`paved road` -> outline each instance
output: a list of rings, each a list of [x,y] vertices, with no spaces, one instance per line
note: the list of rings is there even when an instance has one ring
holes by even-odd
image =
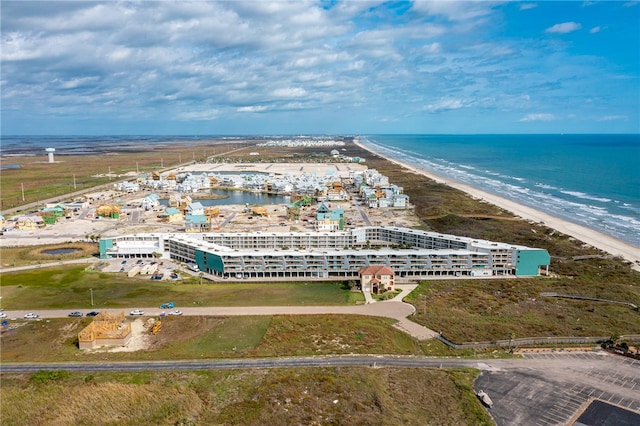
[[[397,320],[394,326],[419,340],[425,340],[435,337],[437,333],[421,325],[409,320],[407,317],[415,312],[414,306],[400,301],[414,289],[417,285],[397,285],[403,291],[391,301],[369,303],[361,305],[337,306],[267,306],[245,307],[175,307],[182,311],[183,315],[228,316],[257,315],[316,315],[327,314],[362,315],[391,318]],[[77,310],[85,314],[91,310],[73,309],[43,310],[15,310],[5,311],[8,318],[22,318],[27,312],[35,312],[42,318],[60,318],[67,317],[69,312]],[[144,311],[146,316],[158,316],[163,311],[157,307],[133,307],[110,309],[95,309],[115,314],[122,312],[128,313],[134,309],[140,309]]]

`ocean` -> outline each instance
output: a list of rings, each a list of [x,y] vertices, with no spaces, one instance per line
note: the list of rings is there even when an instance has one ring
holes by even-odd
[[[360,142],[389,157],[536,209],[640,247],[640,135],[369,135],[360,137]]]

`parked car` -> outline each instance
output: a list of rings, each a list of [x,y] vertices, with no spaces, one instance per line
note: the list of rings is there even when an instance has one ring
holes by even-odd
[[[82,312],[76,311],[72,312],[67,315],[70,317],[81,317],[83,316]]]
[[[98,315],[100,313],[97,311],[92,311],[88,313],[85,315],[88,317],[94,317]]]
[[[35,313],[28,313],[24,315],[25,320],[26,319],[34,319],[39,318],[39,315]]]
[[[140,316],[144,315],[144,311],[137,309],[136,310],[132,310],[130,313],[130,315],[135,316]]]
[[[176,315],[178,316],[183,314],[182,311],[178,310],[173,310],[175,311],[171,311],[170,310],[169,315]]]
[[[0,318],[7,318],[7,314],[3,312],[0,312]]]

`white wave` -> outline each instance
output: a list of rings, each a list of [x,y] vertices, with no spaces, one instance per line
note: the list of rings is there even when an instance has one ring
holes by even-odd
[[[553,190],[557,190],[558,188],[554,186],[542,183],[536,182],[534,185],[537,187],[544,189]]]
[[[574,191],[560,190],[560,192],[564,193],[564,194],[573,196],[578,198],[596,201],[602,202],[604,203],[611,202],[612,200],[608,198],[599,197],[588,194],[582,192]]]
[[[630,203],[621,203],[610,199],[576,191],[570,191],[540,182],[527,186],[525,179],[485,170],[481,171],[469,166],[458,164],[442,158],[424,157],[424,155],[406,150],[401,151],[394,147],[387,147],[370,143],[374,149],[388,156],[442,176],[503,197],[578,224],[594,229],[635,245],[640,246],[640,221],[637,217],[640,213],[640,207]],[[585,203],[585,200],[609,204],[610,208],[615,208],[630,211],[630,215],[612,213],[608,208]],[[543,191],[557,191],[573,198],[567,198]]]

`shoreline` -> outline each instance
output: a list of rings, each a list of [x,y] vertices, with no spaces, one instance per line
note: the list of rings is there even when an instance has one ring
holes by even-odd
[[[430,171],[403,162],[389,157],[360,142],[354,140],[354,144],[365,150],[381,157],[404,168],[433,180],[464,192],[472,197],[497,206],[524,220],[543,224],[555,230],[615,256],[619,256],[632,263],[632,269],[640,271],[640,249],[630,244],[599,232],[540,211],[535,209],[456,181],[435,174]]]

